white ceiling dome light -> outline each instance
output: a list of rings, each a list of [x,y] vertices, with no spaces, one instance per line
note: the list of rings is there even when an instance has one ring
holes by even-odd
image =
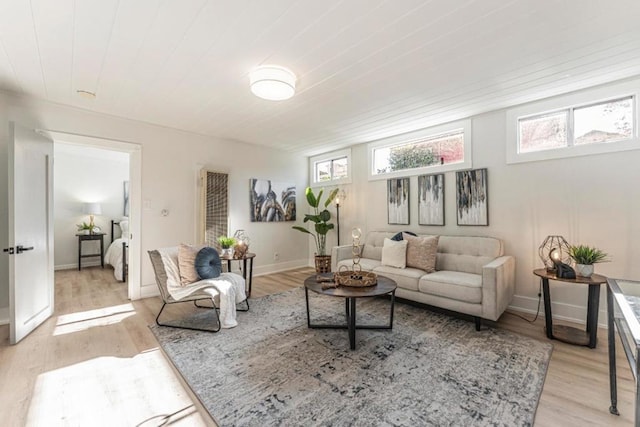
[[[285,67],[274,65],[262,65],[253,70],[250,74],[250,81],[251,91],[257,96],[264,99],[277,101],[291,98],[295,93],[296,77],[294,73]]]

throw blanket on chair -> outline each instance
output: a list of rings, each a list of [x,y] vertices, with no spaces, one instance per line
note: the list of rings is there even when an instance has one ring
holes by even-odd
[[[210,294],[215,303],[215,297],[219,296],[220,320],[222,328],[232,328],[237,326],[236,315],[236,304],[246,300],[245,285],[245,281],[243,277],[235,273],[222,273],[218,278],[201,280],[185,286],[181,286],[178,262],[178,250],[176,246],[175,248],[168,248],[158,249],[165,267],[167,278],[167,289],[169,293],[176,301],[191,295],[197,291],[201,291]]]

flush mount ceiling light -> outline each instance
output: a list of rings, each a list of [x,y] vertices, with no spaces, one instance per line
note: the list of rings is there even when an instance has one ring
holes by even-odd
[[[291,98],[295,93],[296,75],[287,68],[275,65],[263,65],[253,70],[250,74],[250,83],[251,91],[258,97],[269,100],[285,100]]]

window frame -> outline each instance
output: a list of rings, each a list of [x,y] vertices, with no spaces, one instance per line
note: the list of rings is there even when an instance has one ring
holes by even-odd
[[[506,164],[512,164],[557,159],[616,152],[640,149],[640,141],[638,127],[639,119],[638,102],[640,91],[640,79],[635,81],[627,82],[579,91],[571,94],[559,96],[523,105],[507,110],[506,115]],[[618,100],[632,97],[633,117],[632,115],[633,129],[632,138],[616,141],[599,143],[575,145],[574,130],[574,110]],[[524,152],[519,152],[520,140],[519,120],[556,113],[568,110],[567,135],[567,146],[536,151]]]
[[[420,175],[427,174],[433,174],[472,168],[472,142],[471,119],[465,119],[419,130],[374,141],[367,144],[368,160],[367,172],[369,181]],[[457,130],[461,130],[463,134],[464,148],[463,146],[464,160],[459,163],[451,163],[442,165],[438,164],[424,167],[400,170],[391,172],[378,174],[374,173],[375,160],[374,153],[376,149],[396,146],[406,144],[418,140],[436,138],[441,135],[449,134]]]
[[[350,148],[324,153],[320,155],[313,156],[309,158],[309,178],[310,186],[316,188],[316,187],[331,186],[343,184],[350,184],[352,175],[351,148]],[[322,162],[339,160],[340,159],[347,158],[347,173],[346,177],[338,179],[334,179],[323,181],[316,181],[316,164]]]

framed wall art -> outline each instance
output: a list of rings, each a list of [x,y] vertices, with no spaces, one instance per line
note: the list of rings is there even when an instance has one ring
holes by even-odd
[[[409,178],[396,178],[387,180],[388,221],[388,224],[394,224],[409,225]]]
[[[418,176],[418,207],[419,225],[432,225],[445,226],[444,211],[444,174],[435,174],[433,175],[422,175]]]
[[[260,179],[250,179],[250,217],[252,222],[269,222],[292,221],[296,221],[296,193],[295,184],[283,183]]]
[[[466,225],[489,226],[488,213],[488,203],[487,168],[456,172],[456,207],[457,225]]]

